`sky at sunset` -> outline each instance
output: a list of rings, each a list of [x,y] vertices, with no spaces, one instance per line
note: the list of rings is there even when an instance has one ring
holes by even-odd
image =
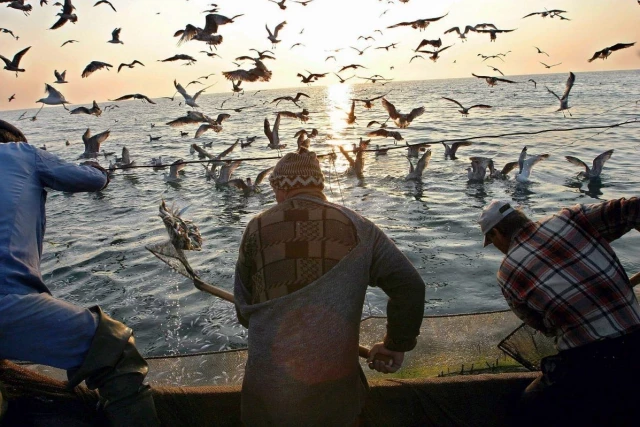
[[[587,61],[596,51],[620,42],[640,42],[640,6],[636,0],[556,0],[552,2],[503,0],[411,0],[406,4],[374,0],[314,0],[306,6],[288,1],[284,11],[268,0],[216,0],[223,16],[245,14],[234,23],[219,27],[224,40],[216,51],[222,58],[211,58],[199,52],[209,47],[195,40],[178,47],[172,34],[189,23],[204,28],[208,0],[110,0],[118,12],[103,4],[93,8],[94,0],[74,0],[78,23],[69,22],[58,30],[48,30],[56,21],[60,6],[53,6],[54,0],[41,7],[38,0],[30,0],[33,9],[29,17],[0,3],[0,27],[12,30],[20,40],[0,32],[0,54],[8,58],[28,46],[33,46],[20,63],[27,70],[16,78],[13,72],[0,70],[0,110],[37,108],[36,100],[44,96],[44,84],[54,82],[54,70],[67,70],[68,84],[55,85],[73,104],[86,104],[94,100],[101,102],[130,93],[142,93],[152,98],[172,95],[174,78],[185,85],[203,75],[215,73],[206,83],[217,83],[205,93],[230,92],[231,84],[219,73],[236,69],[232,62],[237,56],[251,54],[248,48],[271,49],[264,24],[272,28],[286,19],[287,24],[279,36],[281,41],[274,51],[277,60],[264,62],[274,75],[269,83],[243,83],[247,91],[302,86],[296,74],[305,70],[320,73],[338,71],[341,66],[356,63],[369,68],[355,72],[358,77],[380,74],[395,81],[470,77],[471,73],[496,75],[485,65],[490,64],[510,75],[638,69],[640,62],[640,45],[615,52],[606,60]],[[449,27],[491,23],[502,29],[517,29],[511,33],[499,34],[495,43],[490,43],[488,34],[471,33],[464,44],[455,33],[443,34]],[[433,39],[442,38],[443,46],[454,44],[434,63],[427,58],[409,61],[422,38]],[[401,22],[447,14],[446,18],[432,24],[423,32],[407,27],[391,29],[386,27]],[[81,78],[82,69],[91,61],[103,61],[115,66],[110,71],[99,70],[87,78]],[[546,8],[566,10],[567,20],[523,16]],[[180,52],[198,58],[194,66],[157,62]],[[117,71],[118,64],[135,60],[143,62],[147,66]],[[122,28],[121,38],[125,45],[107,43],[114,28]],[[510,51],[504,62],[498,60],[483,61],[477,54],[493,55]],[[338,80],[331,74],[313,85],[332,85]],[[373,48],[397,42],[397,48],[387,51]],[[363,49],[372,45],[361,57],[351,46]],[[62,43],[70,38],[80,42],[61,47]],[[539,61],[560,65],[548,70]],[[358,40],[358,36],[373,36],[375,41]],[[340,73],[344,78],[353,75],[353,69]],[[547,52],[550,56],[538,54],[533,45]],[[336,55],[337,61],[324,61],[328,55]],[[191,85],[191,94],[204,86]],[[326,51],[344,47],[338,54]],[[289,48],[295,43],[303,43],[304,47]],[[16,99],[10,103],[6,100],[15,93]],[[246,61],[241,68],[252,68]]]

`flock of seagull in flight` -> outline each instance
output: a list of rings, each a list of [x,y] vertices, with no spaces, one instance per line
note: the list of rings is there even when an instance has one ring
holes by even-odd
[[[264,62],[276,60],[274,51],[281,42],[281,35],[288,22],[284,20],[270,29],[267,23],[265,27],[272,50],[248,49],[252,54],[236,57],[236,69],[222,72],[222,76],[232,83],[232,96],[236,94],[240,97],[244,92],[243,83],[269,82],[273,75]],[[223,159],[238,146],[245,148],[255,141],[257,136],[244,139],[238,138],[235,143],[216,156],[205,150],[213,144],[191,145],[191,153],[210,161],[204,165],[206,177],[215,181],[218,186],[233,185],[248,195],[259,190],[259,185],[274,167],[262,170],[255,180],[232,179],[232,175],[242,162]],[[425,113],[425,107],[417,107],[404,114],[387,98],[392,91],[368,99],[351,99],[351,106],[344,119],[349,126],[356,123],[356,103],[362,103],[366,111],[372,109],[378,99],[389,116],[383,124],[372,120],[366,128],[378,125],[378,129],[366,133],[369,138],[392,138],[395,144],[404,140],[399,130],[388,129],[386,124],[390,119],[397,129],[407,129],[412,122]],[[517,168],[515,179],[519,182],[528,182],[533,166],[548,158],[549,154],[529,155],[525,146],[517,161],[509,162],[499,171],[490,157],[471,157],[467,173],[469,181],[483,181],[487,178],[504,179]],[[211,3],[211,9],[207,10],[203,27],[189,24],[174,33],[178,46],[194,41],[204,43],[210,51],[200,51],[210,57],[220,56],[211,50],[224,42],[221,28],[234,22],[245,14],[227,17],[218,13],[218,6]],[[223,122],[231,118],[231,114],[221,113],[214,118],[199,111],[198,99],[212,84],[192,94],[174,79],[175,94],[171,97],[163,97],[171,100],[179,93],[191,111],[165,124],[171,127],[178,127],[197,124],[195,139],[210,130],[218,133],[223,131]],[[292,96],[281,96],[268,102],[278,107],[281,102],[289,102],[303,110],[299,112],[277,111],[272,126],[268,117],[264,119],[264,133],[268,140],[267,148],[281,151],[288,145],[281,142],[279,131],[282,118],[292,118],[306,124],[312,114],[302,104],[309,95],[299,92]],[[346,173],[364,178],[365,152],[371,151],[383,156],[390,148],[368,149],[371,140],[361,140],[349,150],[341,145],[337,146],[349,165]],[[405,180],[420,181],[432,155],[429,144],[410,144],[406,143],[410,168]],[[490,42],[495,42],[499,34],[509,34],[517,29],[500,29],[492,23],[481,23],[474,25],[455,26],[445,31],[444,35],[455,33],[463,43],[471,33],[488,34]],[[88,128],[82,136],[85,148],[82,158],[114,155],[99,149],[111,134],[109,130],[93,135]],[[567,156],[568,161],[584,169],[579,176],[584,179],[598,180],[604,164],[612,156],[613,150],[608,150],[594,159],[591,167],[575,157]],[[427,54],[435,63],[444,51],[454,44],[443,46],[442,39],[433,39],[423,39],[413,51],[415,55],[409,61],[425,58],[421,54]],[[342,65],[334,74],[342,84],[355,77],[374,84],[379,81],[383,86],[392,80],[377,74],[367,77],[341,75],[344,71],[367,69],[363,64]],[[50,30],[55,30],[79,20],[71,0],[53,3],[62,8]],[[45,105],[59,105],[68,110],[65,104],[70,104],[61,92],[49,84],[45,84],[46,97],[37,100],[43,107],[30,119],[34,120]],[[557,111],[570,114],[569,96],[576,78],[574,73],[570,72],[561,96],[545,86],[548,92],[560,102]],[[17,53],[10,59],[0,54],[0,58],[5,64],[4,69],[17,75],[25,71],[19,64],[29,51],[30,45]],[[422,32],[431,24],[447,17],[448,13],[441,16],[397,23],[386,28],[410,27]],[[309,150],[312,141],[320,135],[316,128],[309,131],[304,129],[296,133],[298,153]],[[498,76],[471,73],[491,86],[501,83],[515,84],[519,82],[506,78],[498,68],[488,65]],[[633,43],[615,43],[594,53],[588,60],[607,59],[613,52],[633,46]],[[128,169],[135,166],[128,149],[123,147],[121,156],[110,162],[110,169]],[[570,21],[564,10],[552,9],[527,14],[523,18],[538,17]],[[472,109],[492,109],[491,105],[480,103],[466,107],[455,99],[442,96],[443,100],[456,104],[462,117],[467,117]],[[109,70],[113,65],[100,61],[92,61],[82,70],[81,78],[88,78],[94,73],[103,69]],[[187,164],[182,158],[170,164],[169,174],[165,173],[165,181],[176,181]],[[455,160],[458,148],[471,145],[471,141],[460,141],[449,145],[443,142],[445,159]],[[8,123],[0,121],[0,135],[3,139],[24,138],[18,130]],[[298,73],[301,83],[310,85],[331,74],[306,71]],[[104,112],[94,100],[91,108],[80,107],[70,110],[70,114],[86,114],[98,117]],[[0,0],[10,8],[17,9],[28,15],[33,8],[23,0]],[[110,101],[139,100],[151,104],[157,103],[144,94],[134,93],[118,97]],[[184,61],[184,65],[191,65],[197,62],[197,58],[184,54],[176,54],[159,62]],[[67,72],[54,70],[55,84],[67,84]],[[117,68],[118,73],[124,68],[145,67],[142,62],[135,60],[129,63],[121,63]],[[120,37],[122,28],[115,28],[108,43],[124,44]],[[483,62],[489,59],[498,59],[504,62],[508,52],[490,56],[479,54]],[[232,110],[239,113],[256,105],[223,109],[224,101],[218,110]],[[359,36],[357,40],[375,41],[375,33],[384,34],[376,29],[372,35]],[[7,33],[17,41],[19,37],[10,29],[0,27],[0,36]],[[287,0],[268,0],[284,10],[288,7]],[[372,44],[361,49],[353,46],[348,47],[363,57]],[[151,165],[157,168],[164,168],[162,157],[152,159]],[[102,5],[118,11],[108,0],[95,2],[94,7]],[[398,42],[374,48],[382,50],[396,49]],[[209,74],[187,84],[202,84],[213,74]],[[296,1],[288,2],[306,6],[316,0]],[[535,46],[537,53],[549,57],[548,53]],[[337,62],[336,55],[330,55],[324,60]],[[549,65],[539,61],[547,70],[562,63]],[[303,43],[295,43],[289,48],[304,47]],[[151,143],[161,138],[148,135]],[[79,41],[67,40],[60,47]],[[48,4],[48,0],[40,0],[40,7]],[[119,108],[115,103],[104,110]],[[250,67],[241,66],[244,61],[251,63]],[[345,48],[328,51],[336,54]],[[187,136],[188,132],[181,131],[181,136]],[[538,83],[529,78],[536,88]],[[404,4],[410,0],[397,0]],[[328,157],[335,159],[335,152]],[[9,100],[15,99],[15,93]]]

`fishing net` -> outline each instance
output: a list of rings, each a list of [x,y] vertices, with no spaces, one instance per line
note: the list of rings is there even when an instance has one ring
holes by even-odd
[[[530,370],[540,370],[540,363],[543,357],[556,353],[554,344],[554,340],[548,337],[523,323],[498,344],[498,348],[525,367]]]
[[[162,243],[144,246],[145,248],[162,261],[168,265],[174,270],[184,276],[192,279],[196,276],[194,272],[191,268],[185,256],[183,251],[175,248],[171,241],[167,241]]]

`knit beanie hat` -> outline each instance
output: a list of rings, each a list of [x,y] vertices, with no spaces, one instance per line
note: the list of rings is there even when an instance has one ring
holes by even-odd
[[[314,152],[305,152],[303,153],[288,153],[281,159],[277,163],[269,178],[270,183],[274,189],[288,190],[310,186],[319,187],[321,190],[324,186],[324,177],[318,160]]]

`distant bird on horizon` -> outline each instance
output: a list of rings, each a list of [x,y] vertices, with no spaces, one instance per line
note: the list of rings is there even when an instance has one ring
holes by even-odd
[[[576,157],[570,156],[565,156],[565,159],[574,165],[583,167],[585,170],[580,172],[577,176],[584,179],[595,180],[599,179],[605,162],[610,159],[614,151],[613,149],[600,153],[593,161],[591,169],[587,164]]]
[[[106,4],[110,6],[113,10],[114,12],[118,12],[117,11],[115,8],[109,1],[105,0],[101,0],[97,2],[96,2],[93,7],[95,7],[101,4]]]
[[[563,116],[566,117],[564,111],[566,110],[571,116],[571,112],[569,111],[571,107],[568,106],[569,95],[573,85],[575,81],[575,77],[574,73],[570,72],[565,86],[565,90],[562,96],[562,98],[548,88],[549,87],[545,86],[548,92],[555,96],[560,102],[560,108],[555,112],[561,111],[563,112]]]
[[[8,102],[10,102],[16,98],[15,95],[15,93],[13,94],[8,98]]]
[[[393,120],[397,127],[403,129],[408,127],[413,120],[417,117],[421,115],[426,111],[424,107],[413,108],[409,114],[403,114],[398,111],[393,104],[388,101],[384,98],[382,98],[382,105],[388,113],[390,118]]]
[[[500,73],[503,77],[504,75],[504,73],[500,70],[497,68],[490,65],[488,65],[486,66],[490,68],[494,71]]]
[[[84,78],[89,77],[93,72],[103,69],[101,68],[106,68],[108,72],[112,66],[110,64],[98,61],[92,61],[92,62],[88,64],[85,68],[82,73],[82,78]]]
[[[64,42],[60,47],[64,47],[66,44],[70,44],[75,43],[80,41],[77,40],[68,40]]]
[[[535,46],[533,47],[537,50],[538,54],[544,54],[548,56],[549,58],[549,54],[548,53],[543,51],[539,48]]]
[[[546,69],[550,69],[551,68],[562,64],[562,62],[560,63],[555,64],[551,65],[548,65],[544,63],[539,61],[543,66],[545,66]]]
[[[477,104],[466,108],[459,102],[451,98],[443,97],[442,98],[448,101],[452,102],[456,104],[461,108],[459,111],[463,117],[465,117],[469,115],[469,110],[473,109],[474,108],[482,108],[486,109],[488,108],[492,108],[492,106],[484,104]]]
[[[5,63],[4,69],[8,71],[15,72],[17,78],[19,72],[23,72],[26,70],[19,67],[21,60],[31,47],[31,45],[15,54],[11,61],[4,56],[0,55],[0,59]]]
[[[631,43],[618,43],[612,46],[607,47],[599,51],[595,52],[593,56],[587,62],[591,62],[596,59],[600,58],[604,60],[608,58],[613,52],[618,50],[628,48],[634,46],[636,42]]]
[[[66,70],[59,74],[57,70],[54,70],[54,76],[56,77],[56,81],[53,83],[60,84],[64,84],[69,83],[65,80],[66,74]]]

